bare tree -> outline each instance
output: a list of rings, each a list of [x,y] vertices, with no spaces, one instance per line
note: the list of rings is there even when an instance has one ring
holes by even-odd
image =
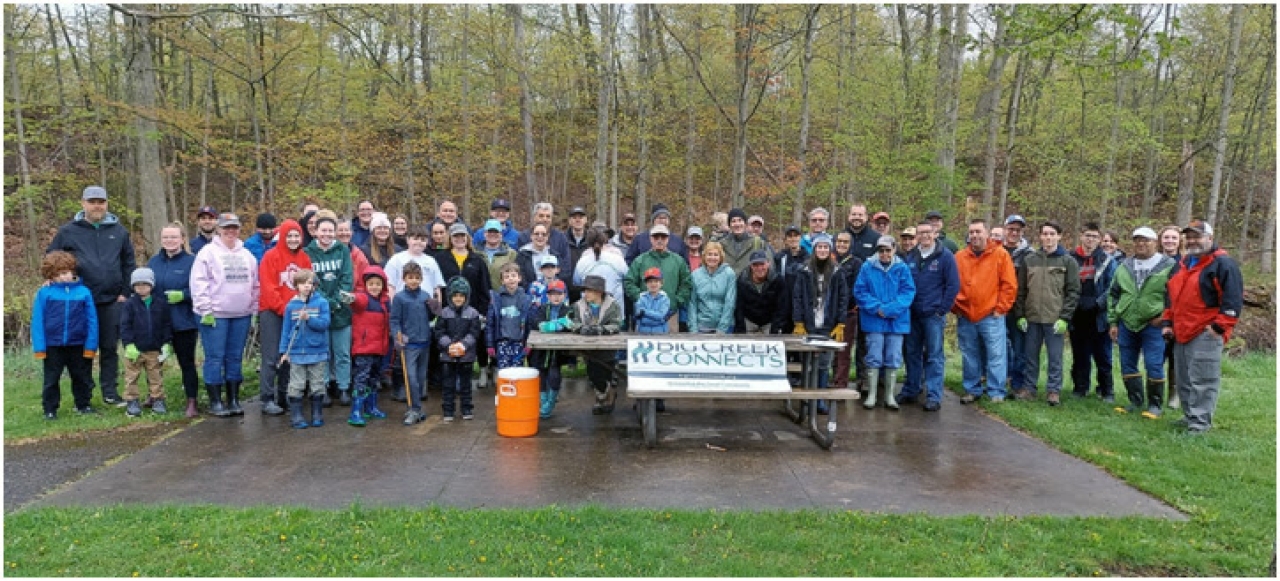
[[[520,110],[525,158],[525,171],[527,194],[530,201],[538,200],[537,183],[535,172],[535,157],[532,122],[532,100],[528,74],[528,64],[524,56],[524,31],[522,9],[518,4],[506,5],[512,19],[513,31],[513,43],[520,95]]]
[[[813,43],[817,22],[817,15],[821,5],[811,5],[806,8],[804,27],[804,52],[802,62],[801,114],[800,139],[797,159],[798,163],[799,176],[795,190],[792,219],[793,223],[801,223],[801,219],[805,205],[805,192],[808,172],[807,161],[810,120],[810,94],[811,66],[813,58]]]
[[[597,104],[597,134],[594,173],[595,194],[596,202],[595,215],[602,217],[606,215],[608,194],[606,176],[609,158],[610,122],[610,102],[613,91],[613,41],[615,24],[614,17],[615,5],[605,3],[599,6],[602,64],[599,69]]]
[[[1219,114],[1219,121],[1216,134],[1215,159],[1206,215],[1206,220],[1213,224],[1216,220],[1218,213],[1219,192],[1221,187],[1223,168],[1227,152],[1227,134],[1237,68],[1240,40],[1244,17],[1244,7],[1239,4],[1232,4],[1230,16],[1230,39]]]
[[[939,74],[935,95],[937,121],[935,131],[937,153],[935,162],[939,169],[938,188],[944,195],[948,206],[953,205],[953,189],[955,172],[956,132],[959,101],[959,88],[968,17],[968,5],[941,5],[942,20],[941,25],[942,42],[939,49],[938,68]]]
[[[1009,57],[1009,52],[1004,46],[1008,20],[1014,18],[1017,8],[1004,5],[998,5],[992,8],[997,26],[992,42],[992,58],[986,80],[986,87],[978,103],[975,119],[986,123],[986,143],[984,157],[984,187],[982,197],[982,216],[990,221],[995,188],[998,142],[1000,122],[999,106],[1001,99],[1003,72]]]
[[[144,13],[132,14],[123,11],[125,17],[132,20],[128,77],[130,81],[130,104],[134,110],[134,157],[142,208],[147,209],[142,214],[143,239],[154,240],[166,223],[169,215],[165,190],[165,173],[161,164],[159,145],[159,133],[156,121],[157,76],[152,53],[152,17]]]

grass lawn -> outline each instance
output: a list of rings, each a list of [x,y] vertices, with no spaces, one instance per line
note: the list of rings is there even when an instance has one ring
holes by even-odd
[[[1255,355],[1227,361],[1215,429],[1201,437],[1182,436],[1168,423],[1117,414],[1099,400],[1067,400],[1063,407],[1017,403],[982,406],[1014,427],[1095,464],[1186,513],[1190,520],[1177,522],[1150,518],[942,517],[825,511],[673,511],[546,507],[532,510],[372,509],[355,506],[335,512],[296,507],[240,509],[200,506],[31,509],[5,516],[4,571],[7,576],[973,576],[1126,575],[1267,576],[1276,541],[1276,358]],[[102,428],[128,423],[119,409],[88,421],[65,413],[57,428],[40,425],[35,366],[13,365],[18,355],[5,361],[5,441],[71,429]],[[958,385],[958,357],[950,357],[948,385]],[[182,397],[175,383],[168,397]]]

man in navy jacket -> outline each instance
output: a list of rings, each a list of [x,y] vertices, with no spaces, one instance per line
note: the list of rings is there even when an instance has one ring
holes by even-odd
[[[916,287],[916,294],[911,305],[911,331],[905,341],[907,376],[898,402],[903,405],[916,403],[923,384],[927,391],[924,411],[938,411],[941,405],[945,359],[943,344],[943,335],[947,313],[951,310],[960,288],[957,266],[952,252],[936,242],[937,231],[927,219],[916,226],[917,245],[904,259],[911,271]]]

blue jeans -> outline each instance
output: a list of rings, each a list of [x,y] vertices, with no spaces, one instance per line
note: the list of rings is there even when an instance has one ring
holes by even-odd
[[[1009,384],[1013,390],[1029,387],[1034,391],[1034,380],[1028,378],[1026,371],[1025,332],[1018,329],[1015,318],[1006,317],[1007,350],[1008,374]]]
[[[419,348],[407,347],[402,350],[404,361],[402,365],[406,368],[409,375],[405,380],[409,387],[410,409],[421,411],[423,402],[427,395],[425,386],[428,370],[428,354],[432,350],[428,347]]]
[[[1160,380],[1164,379],[1164,355],[1165,343],[1159,327],[1152,325],[1148,325],[1138,332],[1130,331],[1122,320],[1118,325],[1118,340],[1122,372],[1122,376],[1131,376],[1138,375],[1138,359],[1141,354],[1148,379]]]
[[[328,330],[330,354],[327,381],[336,381],[340,391],[348,391],[351,381],[351,351],[353,326],[348,326],[341,329],[332,329]]]
[[[945,357],[943,344],[946,315],[929,315],[913,313],[911,321],[911,333],[905,337],[906,359],[906,377],[901,396],[919,396],[922,382],[927,392],[927,401],[940,403],[942,399],[942,391],[945,367]]]
[[[234,318],[216,318],[214,326],[202,325],[198,326],[205,357],[203,372],[205,383],[212,385],[221,385],[228,381],[243,381],[242,358],[250,328],[251,316]]]
[[[986,393],[991,397],[1005,397],[1006,362],[1005,327],[1004,317],[992,314],[975,323],[962,316],[958,317],[957,329],[960,349],[962,353],[963,385],[966,393],[975,396],[981,396],[983,392],[981,378],[985,369],[987,386]]]
[[[902,367],[903,339],[903,334],[868,332],[867,336],[868,352],[866,358],[867,369],[879,369],[883,368],[896,369]]]
[[[1036,385],[1039,379],[1040,349],[1042,343],[1047,350],[1047,372],[1046,393],[1060,393],[1063,382],[1063,353],[1065,341],[1064,335],[1055,334],[1053,330],[1054,323],[1035,323],[1029,322],[1025,336],[1024,353],[1026,360],[1027,388],[1032,394],[1036,394]]]

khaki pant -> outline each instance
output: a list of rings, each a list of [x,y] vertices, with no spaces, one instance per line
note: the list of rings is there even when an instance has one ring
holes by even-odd
[[[159,360],[160,351],[142,352],[136,360],[125,360],[125,400],[130,401],[139,399],[138,379],[144,369],[146,373],[150,399],[164,399],[164,393],[161,378],[162,364]]]

